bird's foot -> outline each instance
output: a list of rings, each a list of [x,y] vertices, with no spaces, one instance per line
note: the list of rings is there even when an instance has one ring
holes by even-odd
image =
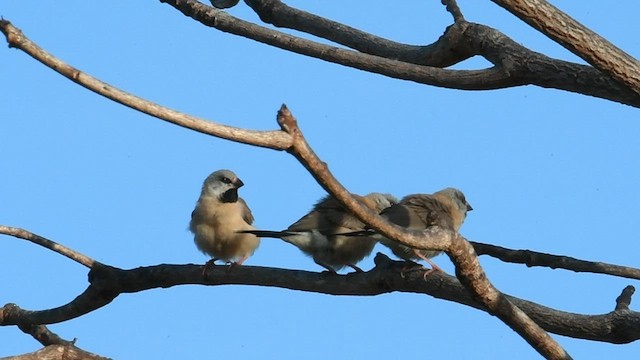
[[[203,265],[202,276],[205,280],[208,279],[208,275],[207,274],[210,268],[214,267],[215,265],[215,261],[219,259],[216,258],[212,258]]]
[[[404,266],[400,269],[400,273],[402,278],[405,278],[405,274],[410,272],[417,271],[421,271],[426,269],[423,265],[407,260]]]

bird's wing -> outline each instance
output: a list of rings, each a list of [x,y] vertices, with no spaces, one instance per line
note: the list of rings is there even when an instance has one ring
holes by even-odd
[[[238,202],[241,204],[242,208],[242,217],[249,225],[253,224],[254,220],[252,213],[247,204],[242,198],[238,198]]]
[[[401,200],[401,202],[383,210],[381,214],[394,224],[411,229],[421,230],[434,225],[449,229],[453,229],[453,221],[450,213],[450,209],[431,195],[421,194],[417,195],[410,195]]]
[[[319,202],[315,204],[311,212],[310,212],[291,225],[287,230],[292,231],[305,231],[318,230],[321,234],[330,235],[350,230],[363,230],[364,224],[347,212],[344,209],[338,201],[329,196],[324,196]]]

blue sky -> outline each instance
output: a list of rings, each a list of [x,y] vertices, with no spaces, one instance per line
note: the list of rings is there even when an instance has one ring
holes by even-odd
[[[451,185],[462,189],[474,208],[460,232],[469,239],[514,248],[523,248],[639,268],[637,233],[640,122],[635,108],[581,95],[530,86],[496,91],[468,92],[436,88],[374,75],[286,52],[207,28],[158,1],[48,2],[26,1],[3,2],[0,13],[43,48],[74,66],[124,90],[184,112],[226,124],[254,129],[276,129],[275,114],[282,102],[288,104],[313,148],[352,192],[429,193]],[[75,85],[19,51],[4,47],[0,52],[0,75],[4,90],[0,99],[0,159],[4,170],[0,180],[0,224],[25,228],[68,246],[106,264],[126,268],[165,263],[203,263],[208,259],[196,249],[186,226],[204,178],[215,169],[232,168],[247,185],[239,191],[251,207],[259,229],[283,229],[302,215],[325,193],[289,154],[223,141],[171,125],[123,107]],[[372,297],[337,297],[280,289],[240,286],[182,286],[119,296],[112,304],[79,318],[49,328],[87,351],[119,359],[232,356],[240,358],[381,358],[405,354],[433,358],[538,359],[537,353],[498,319],[473,309],[422,295],[396,293]],[[70,301],[87,287],[87,269],[54,253],[18,239],[1,236],[3,260],[0,266],[0,304],[14,302],[27,309],[52,308]],[[612,312],[619,292],[633,280],[506,264],[483,256],[480,260],[493,283],[504,292],[562,310],[587,314]],[[423,45],[436,39],[452,20],[439,1],[407,1],[391,9],[382,2],[346,1],[290,4],[398,41]],[[636,2],[553,1],[558,6],[635,57],[640,55],[635,17],[640,8]],[[570,61],[580,60],[491,2],[466,0],[458,2],[467,19],[497,28],[533,50]],[[246,264],[318,271],[322,269],[295,248],[276,239],[266,239]],[[576,358],[638,358],[639,344],[614,345],[553,336]],[[40,345],[14,327],[0,327],[0,357],[37,350]],[[253,21],[257,17],[242,3],[230,13]],[[445,255],[434,260],[450,274],[454,269]],[[472,59],[456,68],[481,68],[485,62]],[[365,269],[373,267],[372,256],[360,265]]]

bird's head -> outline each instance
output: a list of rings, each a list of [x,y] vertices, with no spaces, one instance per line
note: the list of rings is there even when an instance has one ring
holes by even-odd
[[[383,193],[371,193],[364,196],[373,202],[374,206],[373,210],[378,213],[387,208],[393,205],[398,203],[398,199],[393,196],[389,194]]]
[[[202,192],[203,195],[217,197],[222,202],[234,202],[238,200],[238,189],[244,185],[244,184],[233,171],[222,169],[224,170],[218,170],[209,175],[205,180],[203,185]]]
[[[466,213],[473,210],[472,206],[468,203],[466,199],[464,194],[459,190],[455,188],[446,188],[439,191],[433,195],[438,195],[438,194],[446,196],[450,198],[453,202],[457,208],[457,210],[461,213],[466,217]]]

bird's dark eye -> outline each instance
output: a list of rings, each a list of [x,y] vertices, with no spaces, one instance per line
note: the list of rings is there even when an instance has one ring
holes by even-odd
[[[222,182],[226,184],[230,184],[231,182],[231,180],[229,178],[225,177],[224,176],[221,180]]]

